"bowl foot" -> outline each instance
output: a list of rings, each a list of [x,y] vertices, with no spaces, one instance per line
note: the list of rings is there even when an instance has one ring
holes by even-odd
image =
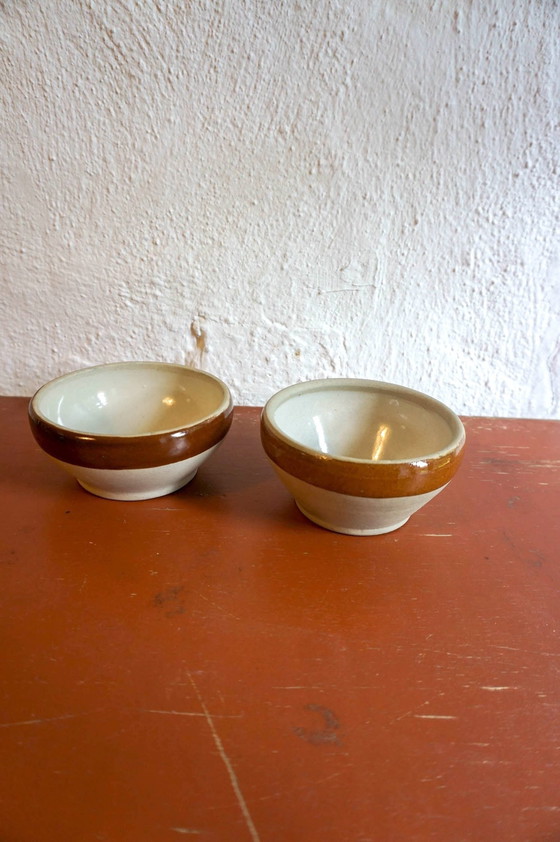
[[[178,490],[188,484],[196,476],[197,468],[190,475],[178,481],[156,488],[140,488],[136,490],[121,491],[116,488],[100,488],[96,485],[80,479],[78,483],[82,488],[93,495],[107,499],[125,501],[136,501],[156,498],[170,494]]]
[[[296,501],[297,506],[303,515],[317,525],[328,530],[343,534],[359,536],[368,536],[385,534],[397,530],[409,521],[410,515],[400,521],[390,525],[372,529],[363,529],[347,527],[339,524],[327,523],[306,510]]]

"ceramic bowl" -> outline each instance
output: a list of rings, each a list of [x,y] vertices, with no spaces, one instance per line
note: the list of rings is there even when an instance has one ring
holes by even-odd
[[[209,373],[179,365],[156,362],[122,362],[87,368],[69,373],[47,383],[36,392],[29,404],[29,420],[34,437],[43,450],[78,480],[81,486],[95,495],[115,500],[136,500],[152,498],[170,493],[189,483],[204,460],[216,449],[230,428],[233,407],[230,392],[225,384]]]
[[[412,514],[443,490],[459,467],[465,443],[465,431],[459,417],[442,403],[422,393],[402,386],[362,379],[325,379],[295,384],[275,394],[264,407],[261,418],[261,438],[264,449],[280,479],[291,493],[303,514],[318,525],[337,532],[355,535],[374,535],[389,532],[403,526]]]

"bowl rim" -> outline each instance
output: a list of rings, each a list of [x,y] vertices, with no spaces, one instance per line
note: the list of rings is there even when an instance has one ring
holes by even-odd
[[[41,448],[49,455],[66,464],[97,469],[123,470],[135,468],[151,468],[185,460],[204,452],[219,443],[225,436],[231,426],[234,407],[230,390],[224,382],[209,372],[180,364],[155,361],[123,361],[86,367],[69,372],[51,380],[41,386],[29,401],[28,416],[33,436]],[[65,379],[70,380],[93,369],[140,368],[149,367],[184,370],[220,384],[223,394],[223,399],[215,411],[203,416],[195,422],[143,433],[127,435],[117,435],[80,430],[63,426],[45,416],[36,406],[40,393]]]
[[[65,432],[91,436],[97,439],[117,439],[128,440],[173,434],[175,432],[193,428],[222,414],[231,402],[231,395],[228,386],[218,377],[204,370],[176,363],[142,360],[144,361],[125,361],[94,365],[72,370],[56,377],[44,383],[33,395],[30,400],[30,406],[37,417],[51,426]],[[167,427],[155,429],[148,432],[129,434],[113,434],[92,432],[91,430],[75,428],[60,424],[41,412],[37,404],[41,396],[54,386],[66,380],[70,381],[90,372],[120,368],[151,368],[171,370],[177,370],[190,373],[215,382],[222,388],[223,398],[220,404],[216,410],[206,414],[190,424],[180,424],[173,427]]]
[[[448,483],[457,471],[464,454],[466,435],[462,420],[448,406],[427,394],[402,385],[361,378],[325,378],[293,384],[277,392],[266,402],[261,415],[261,441],[266,454],[277,468],[298,479],[324,489],[358,497],[401,497],[421,494],[441,488]],[[367,391],[392,392],[436,411],[450,423],[454,432],[447,446],[435,452],[420,452],[413,457],[387,460],[380,460],[328,454],[305,445],[283,432],[274,421],[274,412],[291,397],[315,391],[357,389]]]
[[[361,464],[379,464],[395,465],[437,458],[455,449],[465,438],[465,428],[459,416],[444,403],[418,390],[392,383],[362,378],[323,378],[293,384],[278,391],[264,404],[263,413],[269,426],[274,429],[275,434],[299,450],[321,458],[327,457],[342,462]],[[366,391],[399,392],[416,403],[420,403],[427,407],[440,410],[439,414],[452,423],[455,428],[455,435],[447,446],[436,451],[422,452],[412,458],[371,460],[371,459],[330,454],[308,447],[285,433],[275,422],[272,413],[293,396],[316,391],[333,391],[338,389],[344,391],[355,390]]]

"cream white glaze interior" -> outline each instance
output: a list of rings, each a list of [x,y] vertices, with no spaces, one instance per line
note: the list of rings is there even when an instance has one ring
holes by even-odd
[[[453,412],[436,400],[402,387],[357,380],[341,382],[333,379],[320,384],[316,381],[289,387],[273,397],[268,406],[268,416],[282,435],[309,449],[341,458],[381,461],[411,459],[419,459],[445,451],[462,437],[462,424]]]
[[[206,373],[180,366],[154,363],[126,363],[94,367],[71,373],[48,383],[39,390],[34,399],[34,407],[37,413],[48,421],[74,431],[102,435],[125,436],[167,431],[195,424],[224,410],[229,402],[229,391],[219,380]]]

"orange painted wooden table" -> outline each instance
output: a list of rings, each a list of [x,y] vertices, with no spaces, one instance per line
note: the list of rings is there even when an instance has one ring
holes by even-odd
[[[338,535],[315,527],[300,514],[264,459],[258,436],[259,409],[238,409],[229,438],[188,487],[170,496],[136,503],[105,501],[85,493],[40,452],[28,432],[24,398],[0,398],[1,613],[0,838],[3,842],[173,842],[183,838],[257,842],[355,842],[399,840],[560,841],[560,422],[467,419],[468,449],[464,465],[450,487],[397,532],[368,539]]]

